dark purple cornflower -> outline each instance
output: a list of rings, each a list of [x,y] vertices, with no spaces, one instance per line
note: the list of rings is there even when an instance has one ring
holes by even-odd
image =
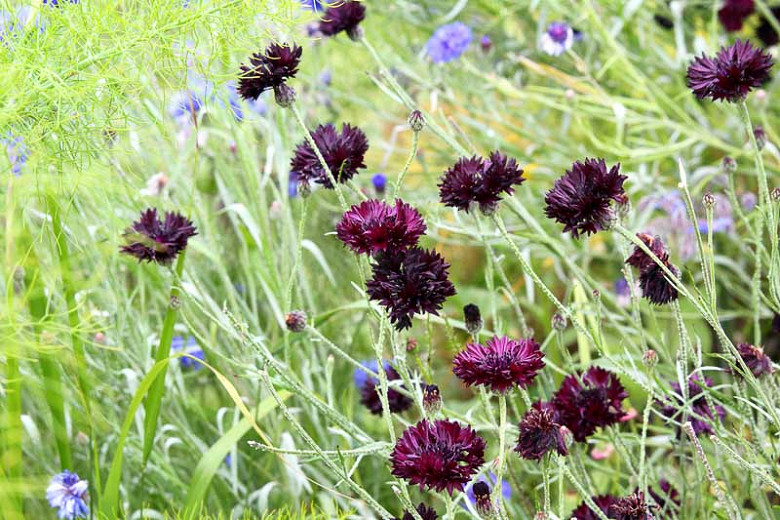
[[[471,426],[463,426],[456,422],[447,420],[438,420],[433,422],[422,420],[412,427],[408,428],[398,440],[390,456],[393,475],[407,480],[413,485],[438,491],[446,490],[450,495],[456,490],[462,491],[465,486],[484,463],[485,442]]]
[[[600,427],[604,427],[618,423],[626,414],[622,407],[622,401],[629,395],[614,373],[596,366],[589,368],[580,379],[577,374],[567,376],[554,396],[551,403],[557,414],[557,421],[568,428],[576,441],[582,442]]]
[[[525,414],[519,425],[519,438],[514,449],[522,458],[530,460],[539,460],[549,452],[555,450],[559,454],[564,456],[568,454],[561,429],[561,425],[556,422],[554,411],[540,407],[532,407]]]
[[[570,518],[574,520],[600,520],[600,517],[594,512],[590,508],[584,501],[570,514]],[[610,507],[615,503],[617,499],[610,495],[591,496],[592,500],[599,509],[606,515],[608,515]]]
[[[514,191],[513,185],[519,185],[524,182],[523,171],[518,165],[515,159],[509,158],[498,151],[493,151],[488,159],[476,155],[470,158],[462,157],[441,177],[439,185],[441,202],[448,206],[468,212],[473,204],[478,204],[481,211],[486,214],[494,212],[501,198],[502,192],[511,195]]]
[[[368,408],[372,414],[381,415],[383,411],[382,405],[379,393],[379,381],[375,378],[358,369],[355,372],[355,380],[361,394],[361,404]],[[410,408],[413,403],[411,399],[393,388],[388,388],[388,406],[390,413],[400,413]],[[400,381],[401,378],[397,371],[388,362],[384,360],[383,365],[388,382],[396,381]],[[362,364],[376,373],[378,369],[378,363],[374,360]]]
[[[649,493],[657,505],[660,511],[667,509],[667,512],[671,512],[672,508],[671,504],[674,504],[678,509],[681,505],[681,502],[679,492],[672,486],[668,480],[662,478],[659,481],[660,492],[656,492],[652,486],[647,489]]]
[[[698,374],[694,374],[689,377],[687,386],[688,398],[692,413],[689,417],[696,435],[715,433],[712,423],[716,417],[722,422],[725,418],[726,412],[722,406],[714,404],[715,412],[711,409],[703,393],[703,386],[711,387],[713,383],[711,379],[702,377]],[[660,402],[662,415],[670,419],[674,419],[681,423],[684,404],[682,390],[680,384],[675,381],[671,383],[674,393]]]
[[[419,238],[426,232],[426,226],[420,213],[414,208],[400,199],[396,199],[395,204],[390,205],[380,200],[366,200],[357,205],[353,205],[343,216],[336,228],[338,238],[354,252],[372,255],[384,251],[400,251],[417,245]]]
[[[325,12],[319,24],[319,32],[325,36],[334,36],[343,31],[353,40],[359,40],[362,35],[359,25],[364,19],[366,10],[362,2],[350,0],[346,0],[337,3],[329,7]]]
[[[637,233],[637,237],[646,245],[651,252],[663,262],[667,261],[669,255],[662,240],[659,236],[655,236],[645,233]],[[634,267],[641,271],[656,265],[653,259],[648,255],[639,247],[635,246],[634,250],[625,263]]]
[[[121,247],[120,252],[134,256],[140,261],[154,262],[165,265],[170,264],[180,252],[186,248],[189,238],[197,234],[196,228],[191,221],[179,213],[171,212],[166,212],[164,220],[159,220],[156,208],[150,208],[141,213],[141,218],[125,230],[124,235],[127,244]]]
[[[491,497],[491,493],[490,486],[485,482],[480,480],[471,487],[475,500],[474,502],[475,508],[480,515],[490,518],[495,511]]]
[[[611,205],[612,200],[621,203],[626,200],[623,184],[627,177],[620,174],[620,164],[615,164],[608,172],[605,160],[587,158],[583,162],[577,161],[573,163],[571,170],[567,170],[563,177],[556,180],[552,189],[547,192],[545,198],[545,215],[564,225],[564,232],[571,231],[573,237],[577,238],[583,233],[589,235],[609,227],[614,215]]]
[[[709,98],[714,101],[723,100],[730,102],[736,102],[744,99],[751,90],[760,86],[769,79],[769,72],[774,62],[770,55],[755,47],[748,41],[737,40],[734,44],[728,47],[722,47],[714,58],[703,55],[695,59],[689,67],[687,73],[688,85],[699,99]]]
[[[399,331],[411,327],[413,314],[425,312],[437,315],[447,297],[457,294],[455,288],[448,278],[449,264],[435,251],[414,247],[404,251],[388,251],[377,255],[373,268],[373,278],[367,282],[367,292],[371,300],[377,301],[388,310],[391,321]]]
[[[741,30],[743,26],[745,19],[749,17],[755,10],[754,0],[725,0],[724,4],[718,11],[718,17],[721,24],[727,32],[732,32]]]
[[[674,286],[667,278],[666,274],[662,268],[655,263],[640,273],[639,285],[642,292],[643,297],[649,300],[652,304],[659,305],[670,303],[678,298],[678,291]],[[666,262],[666,267],[674,274],[677,279],[680,276],[679,269],[671,263]]]
[[[610,519],[621,520],[656,520],[651,510],[650,506],[646,503],[643,491],[636,490],[634,493],[625,497],[618,498],[614,503],[610,505],[608,515]]]
[[[423,503],[421,501],[415,509],[422,520],[438,520],[438,516],[436,512],[432,507],[428,507]],[[393,520],[415,520],[413,514],[405,510],[403,516],[399,518],[397,517]]]
[[[358,173],[358,170],[365,168],[364,159],[365,154],[368,149],[368,141],[362,130],[347,123],[343,123],[340,134],[334,125],[330,124],[320,125],[310,134],[312,139],[318,148],[336,181],[340,183],[345,183]],[[304,140],[297,147],[291,162],[291,171],[295,171],[298,175],[299,181],[307,183],[312,180],[330,189],[334,188],[332,183],[308,140]]]
[[[271,43],[263,53],[255,53],[251,55],[249,67],[241,63],[238,90],[239,95],[247,100],[255,100],[264,92],[273,88],[277,102],[282,106],[288,106],[294,99],[295,94],[293,89],[286,85],[286,80],[296,75],[302,54],[302,48],[295,45]]]
[[[771,359],[766,354],[762,348],[746,343],[741,343],[736,346],[740,356],[756,378],[766,374],[772,374],[774,370]]]
[[[531,338],[517,340],[513,340],[505,336],[495,336],[484,345],[469,343],[464,351],[459,352],[453,361],[453,373],[469,386],[482,385],[498,393],[504,393],[516,386],[526,389],[536,375],[545,365],[543,360],[544,354],[540,349],[540,345]]]

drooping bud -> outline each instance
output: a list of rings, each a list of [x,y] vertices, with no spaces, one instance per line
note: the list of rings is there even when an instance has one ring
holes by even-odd
[[[410,114],[408,120],[409,125],[414,132],[420,132],[424,128],[425,124],[425,119],[421,111],[414,109]]]
[[[483,322],[480,310],[478,306],[474,304],[468,304],[463,307],[465,327],[468,332],[473,335],[477,334],[483,328]]]
[[[767,136],[765,131],[762,126],[756,125],[754,129],[754,136],[759,150],[763,150],[766,144],[767,140]]]
[[[285,323],[288,330],[292,332],[301,332],[306,329],[307,323],[307,316],[305,312],[301,310],[295,310],[285,315]]]
[[[442,406],[442,399],[438,386],[433,384],[425,384],[422,386],[423,400],[423,407],[427,416],[432,417],[436,415],[440,410]]]

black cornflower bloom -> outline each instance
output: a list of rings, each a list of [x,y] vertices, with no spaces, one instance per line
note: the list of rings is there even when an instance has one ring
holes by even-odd
[[[366,9],[362,2],[350,0],[345,0],[329,7],[325,12],[319,24],[319,32],[325,36],[334,36],[343,31],[353,40],[359,40],[362,36],[359,24],[364,20]]]
[[[755,9],[754,0],[726,0],[723,5],[718,11],[718,17],[722,25],[727,32],[732,32],[741,30],[745,20],[753,13]]]
[[[451,494],[456,490],[463,490],[465,486],[484,463],[485,442],[471,426],[463,426],[456,422],[447,420],[437,420],[433,422],[423,420],[406,430],[398,440],[390,456],[393,475],[407,480],[414,485],[439,491],[446,490]]]
[[[678,298],[678,291],[671,282],[667,279],[666,274],[662,268],[655,263],[640,273],[640,288],[644,297],[649,300],[652,304],[659,305],[670,303]],[[680,274],[678,268],[672,264],[667,262],[666,266],[678,279]]]
[[[649,250],[663,262],[667,261],[669,256],[664,244],[659,236],[655,236],[645,233],[637,233],[637,237],[647,246]],[[655,264],[654,260],[639,247],[635,246],[633,251],[625,263],[634,267],[641,271],[653,266]]]
[[[758,87],[769,79],[769,72],[774,62],[770,55],[755,47],[748,41],[737,40],[734,44],[728,47],[722,47],[714,58],[703,55],[695,59],[689,67],[687,73],[688,85],[699,99],[709,98],[714,101],[723,100],[730,102],[736,102],[744,99],[751,90]]]
[[[619,422],[626,414],[622,407],[622,401],[629,396],[615,374],[600,367],[590,367],[580,379],[574,375],[567,376],[562,383],[561,387],[554,396],[551,403],[557,414],[557,420],[571,431],[574,438],[577,442],[582,442],[600,427],[605,427]]]
[[[610,505],[608,515],[610,519],[621,520],[656,520],[651,510],[650,506],[646,503],[644,493],[638,490],[631,495],[617,499],[614,503]]]
[[[590,509],[588,505],[584,501],[570,514],[570,518],[574,520],[600,520],[600,517]],[[615,503],[617,499],[610,495],[601,495],[592,497],[591,498],[595,504],[605,515],[609,515],[609,508]]]
[[[711,379],[702,377],[698,374],[693,374],[688,378],[687,391],[688,402],[693,413],[689,417],[696,435],[715,433],[712,423],[716,417],[722,422],[725,418],[726,412],[722,406],[714,403],[714,412],[710,407],[703,393],[703,386],[711,387],[713,383]],[[682,390],[680,384],[674,380],[671,384],[674,394],[668,396],[665,400],[660,402],[662,415],[670,419],[675,419],[681,423],[684,404]]]
[[[288,106],[294,99],[295,93],[293,89],[285,84],[286,80],[296,75],[302,54],[302,48],[294,45],[271,43],[263,53],[253,53],[249,60],[251,65],[240,64],[241,73],[239,77],[238,93],[246,100],[255,100],[265,91],[273,89],[278,103],[282,106]]]
[[[540,345],[531,338],[517,340],[513,340],[505,336],[495,336],[484,345],[469,343],[464,351],[457,354],[453,361],[453,373],[468,385],[482,385],[498,393],[504,393],[516,386],[526,389],[536,375],[545,365],[543,360],[544,354],[540,349]]]
[[[421,519],[424,520],[438,520],[438,516],[436,512],[432,507],[428,507],[422,502],[415,508]],[[415,520],[415,517],[408,511],[404,510],[404,515],[400,518],[396,517],[395,520]]]
[[[740,356],[756,378],[766,374],[772,374],[774,370],[771,359],[769,357],[762,348],[746,343],[741,343],[736,346]]]
[[[334,125],[330,124],[320,125],[310,134],[312,139],[318,148],[336,181],[340,183],[345,183],[358,173],[358,170],[365,168],[364,159],[365,154],[368,149],[368,141],[363,131],[346,123],[342,125],[341,134],[337,131]],[[308,140],[304,140],[297,147],[290,165],[291,170],[297,173],[299,181],[308,183],[311,179],[329,189],[335,188],[332,183]]]
[[[567,170],[564,176],[556,180],[552,189],[548,191],[545,197],[545,215],[564,225],[564,232],[571,231],[574,238],[578,238],[582,234],[593,234],[600,230],[609,228],[614,215],[611,205],[612,200],[621,203],[627,200],[623,185],[627,177],[619,173],[620,167],[619,163],[608,170],[604,159],[588,159],[583,162],[578,161],[573,163],[571,170]]]
[[[372,255],[382,251],[399,251],[416,245],[419,239],[425,232],[426,226],[419,212],[414,208],[397,198],[393,206],[379,200],[367,200],[353,206],[343,216],[336,229],[338,238],[355,252]]]
[[[540,406],[530,408],[525,414],[519,425],[519,437],[514,450],[523,458],[531,460],[539,460],[547,453],[554,450],[559,454],[564,456],[568,454],[560,424],[555,421],[555,415],[553,411]]]
[[[388,310],[391,321],[398,330],[411,327],[413,314],[425,312],[437,315],[447,297],[452,296],[456,293],[455,288],[448,278],[449,264],[435,251],[414,247],[404,251],[388,251],[377,255],[373,268],[373,278],[367,282],[367,292],[371,300],[377,301]]]
[[[475,155],[470,158],[462,157],[441,177],[439,185],[441,202],[447,206],[453,207],[468,212],[473,204],[478,204],[481,211],[487,215],[495,211],[503,193],[510,194],[514,192],[513,185],[519,185],[524,182],[523,171],[518,165],[515,159],[509,158],[498,151],[493,151],[487,159]]]
[[[134,256],[140,261],[154,262],[165,265],[170,264],[187,245],[189,238],[198,234],[193,222],[177,212],[167,212],[163,220],[159,220],[156,208],[150,208],[141,213],[141,218],[125,230],[124,237],[127,243],[121,247],[120,252]]]
[[[383,411],[380,395],[379,381],[372,377],[366,377],[360,390],[361,394],[361,403],[369,409],[372,414],[381,415]],[[391,413],[400,413],[410,408],[413,403],[411,399],[393,388],[388,388],[388,408]],[[384,362],[383,365],[388,382],[396,381],[400,381],[401,377],[398,373],[388,362]],[[371,368],[375,368],[374,363]]]

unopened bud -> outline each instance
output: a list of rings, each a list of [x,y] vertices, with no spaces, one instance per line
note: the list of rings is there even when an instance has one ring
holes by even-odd
[[[301,179],[298,184],[297,189],[298,193],[302,198],[306,198],[310,196],[312,191],[311,186],[308,179]]]
[[[716,201],[715,196],[709,191],[708,191],[703,195],[702,202],[706,209],[707,208],[711,208],[715,205]]]
[[[300,310],[295,310],[285,315],[285,323],[288,330],[292,332],[302,332],[306,328],[307,324],[307,316],[305,312]]]
[[[463,308],[466,331],[473,335],[477,334],[483,328],[483,322],[480,310],[478,306],[474,304],[468,304]]]
[[[771,198],[775,201],[780,201],[780,187],[776,187],[771,190],[770,194]]]
[[[431,384],[429,385],[423,385],[422,389],[423,397],[423,407],[427,416],[432,417],[436,415],[440,410],[442,406],[442,400],[440,391],[437,385]]]
[[[493,518],[495,512],[493,504],[490,497],[491,493],[490,487],[485,482],[479,481],[474,484],[472,488],[475,499],[475,505],[477,512],[489,518]]]
[[[408,122],[411,128],[415,132],[420,132],[424,128],[425,124],[425,119],[421,111],[416,109],[411,112],[408,119]]]
[[[562,331],[566,329],[567,325],[567,320],[565,316],[560,312],[556,312],[553,316],[551,322],[552,320],[552,328],[557,331]]]
[[[176,296],[171,296],[170,299],[169,304],[171,308],[175,310],[180,308],[181,306],[181,300]]]
[[[491,38],[487,35],[483,35],[480,41],[480,45],[483,52],[487,53],[491,50],[492,46],[492,42]]]
[[[283,83],[273,88],[276,102],[278,105],[285,108],[291,106],[294,102],[296,98],[296,94],[295,89]]]
[[[407,352],[412,352],[416,350],[417,349],[418,343],[417,339],[413,338],[408,338],[405,347]]]
[[[649,349],[644,352],[642,359],[643,363],[649,368],[653,368],[657,364],[658,360],[658,356],[656,351],[652,349]]]
[[[534,520],[548,520],[549,518],[548,514],[546,512],[540,511],[539,513],[538,511],[534,517]]]
[[[560,426],[560,432],[563,439],[564,444],[567,449],[571,447],[573,443],[573,435],[571,431],[565,426]]]
[[[349,38],[354,41],[360,41],[363,36],[363,30],[361,26],[357,26],[349,28],[346,32]]]
[[[722,160],[722,165],[721,163],[722,168],[725,173],[732,173],[736,172],[737,168],[737,161],[733,158],[729,156],[725,156]]]
[[[767,136],[765,131],[762,126],[758,125],[754,129],[754,136],[759,150],[761,150],[765,147],[767,140]]]

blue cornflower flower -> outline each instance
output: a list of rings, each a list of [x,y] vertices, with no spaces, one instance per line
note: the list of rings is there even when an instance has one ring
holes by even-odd
[[[22,168],[29,158],[29,152],[22,137],[13,135],[9,133],[1,142],[6,145],[6,152],[11,165],[12,172],[15,176],[19,176],[21,174]]]
[[[193,90],[185,90],[178,94],[169,108],[169,114],[178,121],[190,120],[196,117],[198,113],[202,108],[204,103],[200,96]]]
[[[541,49],[546,53],[553,56],[558,56],[564,53],[572,47],[574,40],[574,32],[570,25],[564,22],[551,22],[541,38],[540,45]]]
[[[465,491],[466,497],[474,510],[477,506],[477,500],[473,488],[477,482],[482,482],[489,485],[491,490],[495,487],[497,480],[496,476],[493,472],[489,472],[489,479],[484,475],[480,475],[478,479],[469,484]],[[508,501],[511,497],[512,491],[509,482],[504,478],[502,481],[502,489],[501,493],[504,501]],[[467,508],[465,504],[461,504],[462,507]]]
[[[303,8],[311,10],[315,12],[319,12],[323,10],[324,3],[320,0],[300,0],[300,3]]]
[[[435,63],[443,63],[452,61],[460,57],[467,49],[472,40],[472,31],[467,25],[461,22],[455,22],[443,26],[437,29],[427,43],[426,48],[428,54],[431,60]]]
[[[385,192],[387,181],[387,177],[382,173],[378,173],[373,176],[371,180],[374,187],[377,193],[382,194]]]
[[[62,473],[56,475],[52,478],[46,491],[46,497],[51,507],[59,509],[58,514],[58,518],[62,519],[73,520],[79,518],[86,518],[89,514],[89,509],[87,503],[89,499],[88,492],[88,482],[79,478],[77,474],[73,473],[65,469]]]
[[[188,337],[185,345],[185,339],[181,336],[176,336],[172,339],[171,348],[174,352],[182,352],[201,360],[205,360],[205,356],[203,350],[198,346],[197,342],[193,336]],[[202,364],[190,357],[182,357],[179,359],[181,367],[187,369],[198,370],[202,368]]]
[[[356,368],[353,375],[354,384],[359,390],[364,388],[366,384],[369,380],[376,384],[378,381],[366,372]],[[375,373],[378,373],[378,364],[376,360],[369,360],[360,362],[363,366]],[[390,367],[389,361],[383,361],[383,365],[386,370]]]
[[[296,198],[298,195],[299,175],[297,172],[291,171],[289,175],[288,186],[288,196],[291,198]]]

